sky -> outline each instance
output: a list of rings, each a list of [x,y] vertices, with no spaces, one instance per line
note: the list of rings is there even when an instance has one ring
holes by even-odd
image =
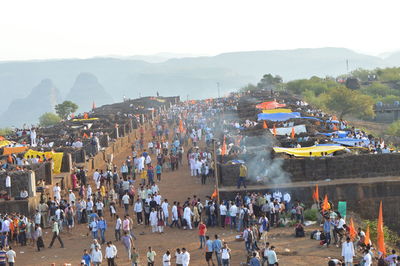
[[[342,0],[331,1],[327,0],[228,0],[140,0],[115,0],[111,1],[95,0],[6,0],[0,2],[0,61],[64,58],[86,58],[113,55],[125,56],[154,54],[163,52],[198,55],[213,55],[225,52],[326,47],[344,47],[360,52],[374,55],[400,50],[400,35],[397,28],[400,23],[399,9],[400,1]]]

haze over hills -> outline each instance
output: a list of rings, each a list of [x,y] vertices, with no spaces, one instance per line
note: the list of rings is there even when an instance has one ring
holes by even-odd
[[[370,69],[378,67],[400,66],[400,53],[392,53],[384,58],[362,54],[343,48],[319,48],[308,49],[238,52],[226,53],[214,56],[210,56],[175,58],[164,61],[157,56],[80,59],[57,59],[59,60],[4,62],[0,63],[0,94],[4,95],[0,109],[0,127],[11,126],[10,121],[20,121],[16,125],[21,125],[26,122],[32,123],[37,121],[39,114],[35,117],[21,114],[26,114],[30,106],[39,105],[46,106],[51,109],[52,104],[45,93],[38,93],[36,89],[31,90],[44,79],[49,78],[60,93],[56,95],[59,102],[66,99],[74,99],[79,102],[81,111],[90,109],[94,99],[97,106],[115,101],[121,101],[123,97],[134,98],[140,96],[155,95],[157,91],[163,96],[179,95],[183,98],[199,98],[214,97],[218,95],[216,82],[220,83],[222,93],[237,89],[249,83],[256,83],[263,74],[269,73],[281,75],[285,81],[314,76],[336,76],[346,72],[346,60],[349,60],[349,69],[364,68]],[[24,99],[29,105],[20,104],[16,105],[16,99]]]

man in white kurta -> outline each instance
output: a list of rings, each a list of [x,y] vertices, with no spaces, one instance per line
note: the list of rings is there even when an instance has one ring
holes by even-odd
[[[355,255],[354,246],[349,237],[345,240],[347,241],[342,244],[342,256],[344,259],[345,265],[348,266],[352,266],[353,264],[353,258]]]
[[[149,217],[151,228],[152,226],[152,231],[153,233],[157,232],[158,228],[157,230],[158,222],[157,213],[153,208],[152,210]]]
[[[189,206],[186,206],[184,210],[183,217],[186,220],[187,226],[191,231],[192,228],[191,221],[191,217],[193,214]]]

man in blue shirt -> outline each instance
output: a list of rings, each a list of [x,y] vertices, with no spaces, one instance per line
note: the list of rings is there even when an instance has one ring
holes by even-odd
[[[211,262],[213,266],[215,265],[212,259],[213,249],[213,241],[209,239],[209,236],[206,236],[206,244],[205,242],[206,249],[205,256],[208,266],[210,266],[210,262]]]
[[[107,228],[107,224],[103,217],[100,217],[100,220],[98,222],[98,229],[100,230],[101,238],[101,242],[102,240],[101,244],[104,244],[105,242],[105,232]]]
[[[325,235],[325,239],[327,246],[328,248],[331,242],[331,234],[330,236],[332,222],[330,221],[330,217],[328,216],[324,218],[326,219],[325,220],[323,226],[323,230]]]
[[[219,266],[223,265],[222,264],[222,260],[221,258],[222,252],[222,242],[219,238],[217,234],[215,236],[215,240],[213,242],[213,250],[215,253],[218,265]]]
[[[257,253],[255,252],[252,253],[253,257],[251,258],[249,266],[261,266],[260,261],[257,257]]]
[[[83,261],[85,266],[90,266],[91,258],[89,254],[88,253],[87,249],[84,249],[84,253],[82,257],[82,263]]]

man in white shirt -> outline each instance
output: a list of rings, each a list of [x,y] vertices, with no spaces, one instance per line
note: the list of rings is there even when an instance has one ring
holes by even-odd
[[[96,218],[94,218],[92,222],[91,222],[89,227],[90,227],[92,233],[92,237],[93,239],[97,239],[98,237],[98,223]]]
[[[76,197],[74,193],[73,194],[72,190],[69,190],[69,203],[72,207],[73,205],[73,201],[75,204],[76,200]]]
[[[101,250],[100,250],[98,245],[95,245],[95,249],[92,251],[91,256],[91,260],[94,266],[98,266],[101,265],[103,256],[102,257],[102,253]]]
[[[163,203],[162,202],[161,207],[163,211],[165,219],[166,226],[169,226],[168,220],[169,216],[169,212],[168,207],[169,209],[169,204],[167,199],[165,199]]]
[[[172,228],[174,224],[177,227],[179,227],[178,220],[178,213],[177,209],[176,202],[174,202],[171,210],[172,216],[172,222],[170,226]]]
[[[191,219],[192,215],[193,217],[193,212],[191,210],[189,206],[186,206],[184,210],[183,218],[184,218],[187,224],[187,227],[191,230],[192,230]],[[186,226],[183,228],[186,229]]]
[[[61,189],[59,185],[59,183],[55,183],[57,184],[53,187],[53,194],[55,198],[56,196],[57,201],[60,201],[61,199]]]
[[[6,178],[6,186],[7,194],[10,198],[11,196],[11,179],[10,175],[7,175]]]
[[[143,208],[143,204],[139,197],[135,203],[134,207],[134,211],[136,214],[137,218],[137,222],[138,224],[142,224],[143,222],[143,214],[142,216]]]
[[[182,255],[181,253],[182,261],[182,265],[185,266],[189,266],[190,260],[190,256],[189,252],[187,252],[186,248],[182,248]]]
[[[116,218],[115,233],[115,237],[116,241],[117,241],[121,240],[121,236],[122,222],[121,218],[117,215],[116,216],[117,220]]]
[[[124,205],[125,210],[125,214],[128,214],[129,210],[129,206],[130,198],[127,192],[126,192],[124,196],[122,198],[122,202]]]
[[[221,204],[220,207],[220,213],[221,223],[221,227],[225,227],[225,220],[227,212],[227,208],[225,204]]]
[[[107,259],[108,266],[109,265],[110,265],[114,266],[115,264],[114,260],[117,255],[117,247],[116,249],[115,244],[114,246],[110,240],[108,243],[107,241],[107,246],[105,252],[105,259]]]
[[[236,228],[236,218],[238,211],[238,209],[234,202],[233,202],[229,210],[229,212],[231,217],[231,221],[230,228],[233,229],[231,228]]]
[[[351,242],[349,237],[347,237],[346,242],[345,241],[342,245],[342,256],[344,259],[345,265],[347,266],[351,266],[353,262],[353,258],[355,255],[354,247],[352,242]]]
[[[13,247],[9,246],[9,250],[6,253],[8,264],[10,266],[14,266],[15,263],[16,253],[12,248]]]

